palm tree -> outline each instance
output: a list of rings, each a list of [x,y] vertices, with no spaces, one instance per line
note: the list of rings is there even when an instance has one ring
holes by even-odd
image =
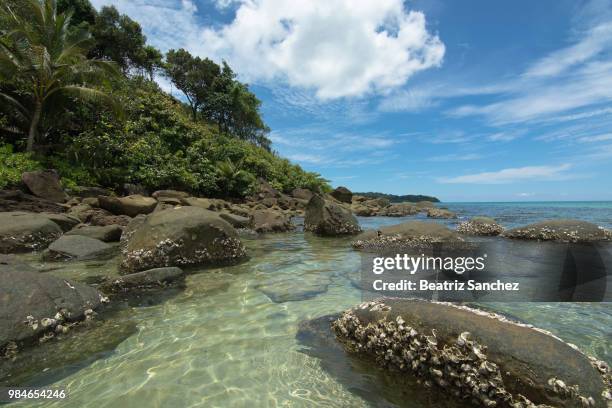
[[[69,26],[71,13],[57,14],[55,0],[20,0],[17,7],[12,1],[3,1],[0,7],[0,20],[3,24],[0,40],[0,82],[11,84],[12,91],[7,91],[8,87],[0,88],[0,98],[4,103],[24,126],[27,133],[27,151],[31,152],[38,137],[43,116],[48,115],[52,118],[76,100],[99,100],[104,102],[115,111],[120,112],[118,106],[110,96],[92,86],[101,84],[107,79],[118,74],[116,66],[111,62],[87,58],[87,52],[93,44],[90,34],[84,31],[70,32]]]

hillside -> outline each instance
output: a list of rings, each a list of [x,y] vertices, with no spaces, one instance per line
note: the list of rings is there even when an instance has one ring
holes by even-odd
[[[438,198],[432,196],[420,195],[397,195],[389,194],[374,192],[356,192],[353,194],[373,198],[384,198],[388,199],[391,203],[408,202],[417,202],[421,201],[440,202]]]

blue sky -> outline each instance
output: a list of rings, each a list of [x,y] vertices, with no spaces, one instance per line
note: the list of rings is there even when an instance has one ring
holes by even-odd
[[[555,0],[493,2],[489,0],[444,1],[350,0],[92,0],[96,8],[110,3],[140,22],[151,43],[163,50],[181,47],[216,60],[226,59],[262,100],[265,120],[272,127],[273,149],[309,170],[319,172],[335,185],[344,185],[355,191],[377,191],[399,194],[432,194],[445,201],[612,200],[612,0],[577,1]],[[164,78],[157,79],[165,90],[172,89]]]

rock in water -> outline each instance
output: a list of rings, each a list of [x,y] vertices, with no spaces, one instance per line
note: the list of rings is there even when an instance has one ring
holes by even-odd
[[[588,357],[575,348],[549,333],[530,326],[512,322],[501,316],[453,304],[404,299],[386,299],[365,303],[347,311],[332,324],[338,339],[348,351],[369,356],[385,368],[398,370],[396,375],[415,376],[423,380],[424,385],[436,386],[460,399],[470,399],[476,406],[491,407],[530,407],[540,404],[557,407],[606,407],[611,377],[605,364]]]
[[[352,244],[354,248],[367,251],[388,250],[402,250],[407,248],[422,247],[428,247],[436,243],[447,244],[453,244],[463,242],[463,240],[457,232],[451,230],[444,226],[434,222],[412,221],[381,228],[378,230],[370,230],[360,234]]]
[[[39,197],[55,202],[64,203],[68,197],[62,188],[59,176],[55,170],[44,170],[42,171],[23,172],[22,177],[22,181],[33,194]]]
[[[105,292],[115,292],[126,291],[138,288],[147,288],[162,287],[167,284],[184,279],[185,275],[182,269],[175,267],[164,267],[160,268],[156,268],[140,272],[124,275],[120,278],[111,280],[106,282],[101,285],[101,290]]]
[[[123,243],[121,269],[125,274],[158,267],[216,264],[231,264],[246,258],[246,251],[233,227],[213,212],[197,207],[181,207],[152,213],[143,220],[135,225],[133,231],[128,227],[129,239]]]
[[[0,253],[7,253],[26,252],[44,249],[62,234],[62,230],[57,224],[50,220],[47,216],[35,213],[17,212],[4,212],[0,214]]]
[[[147,214],[152,213],[158,203],[156,199],[149,197],[145,197],[138,194],[122,197],[100,196],[98,199],[100,208],[107,210],[116,215],[126,215],[132,217],[134,217],[140,214]]]
[[[259,233],[282,232],[290,231],[295,228],[289,216],[279,211],[268,209],[263,210],[255,210],[251,216],[251,223],[255,231]]]
[[[496,236],[503,233],[504,229],[501,225],[497,223],[494,219],[486,217],[474,217],[468,221],[461,223],[457,228],[457,232],[464,234],[470,235],[483,236]]]
[[[117,225],[97,226],[80,225],[75,228],[67,232],[66,235],[76,235],[83,236],[96,239],[105,242],[116,242],[120,240],[123,230],[121,226]]]
[[[360,233],[361,229],[357,220],[350,210],[336,203],[324,199],[319,195],[314,195],[309,202],[307,206],[304,222],[304,229],[322,236],[331,236],[350,235]]]
[[[75,235],[70,235],[66,234],[61,237],[52,243],[43,255],[43,259],[52,261],[61,260],[86,260],[106,258],[112,256],[114,247],[97,239],[85,236]]]
[[[457,218],[456,214],[453,212],[446,209],[436,208],[431,208],[427,209],[427,217],[433,218],[452,219]]]
[[[0,265],[0,349],[9,342],[21,342],[36,339],[46,333],[52,333],[55,326],[65,321],[72,322],[85,319],[87,315],[96,310],[100,307],[104,298],[98,291],[93,288],[83,284],[58,278],[51,275],[12,268],[5,265]]]
[[[353,194],[348,188],[341,186],[340,186],[330,193],[330,195],[340,202],[351,204],[352,200]]]
[[[612,232],[589,222],[569,219],[561,219],[544,221],[512,229],[505,232],[503,236],[508,238],[517,239],[547,241],[572,242],[588,242],[607,241],[612,240]]]

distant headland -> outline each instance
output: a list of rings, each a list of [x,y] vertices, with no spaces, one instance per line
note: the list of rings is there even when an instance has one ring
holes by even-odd
[[[417,202],[424,201],[437,202],[441,201],[437,198],[432,196],[422,195],[398,195],[388,194],[376,192],[359,192],[353,194],[373,198],[385,198],[392,202],[398,203],[401,202]]]

